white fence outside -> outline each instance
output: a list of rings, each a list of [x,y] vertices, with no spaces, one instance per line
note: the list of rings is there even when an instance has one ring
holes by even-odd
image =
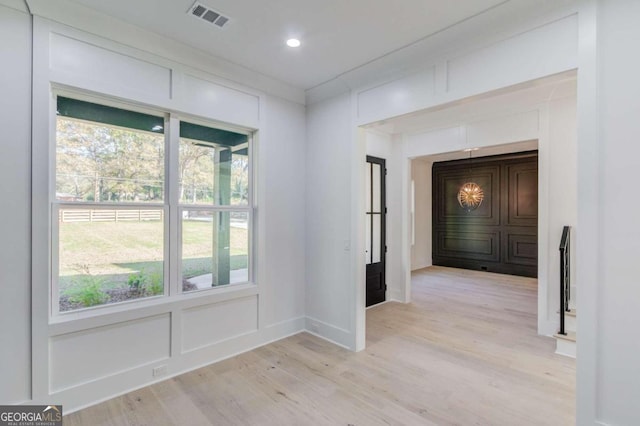
[[[105,210],[101,209],[97,210],[86,209],[88,210],[69,209],[69,210],[60,210],[59,221],[63,223],[84,222],[108,222],[141,221],[159,221],[163,219],[163,210],[128,210]]]

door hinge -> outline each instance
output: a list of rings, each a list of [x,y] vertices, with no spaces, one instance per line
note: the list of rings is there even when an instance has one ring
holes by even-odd
[[[385,244],[385,253],[389,252],[388,251],[388,248]]]
[[[387,288],[387,286],[385,283],[384,285],[384,289],[386,292]]]
[[[386,206],[385,208],[385,214],[389,213],[388,212],[388,208]]]
[[[387,174],[387,168],[384,169],[385,177]]]

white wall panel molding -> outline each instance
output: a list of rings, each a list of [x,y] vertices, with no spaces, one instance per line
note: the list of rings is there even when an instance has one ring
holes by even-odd
[[[175,90],[175,97],[178,109],[182,111],[190,111],[200,116],[207,117],[217,117],[217,120],[246,125],[248,127],[255,128],[259,127],[260,114],[259,96],[216,83],[188,74],[184,74],[181,81],[181,86]]]
[[[561,19],[513,36],[490,45],[436,60],[432,65],[412,74],[401,76],[381,84],[357,88],[357,123],[361,125],[450,103],[478,95],[569,71],[577,68],[578,59],[578,41],[577,14],[572,14]]]
[[[168,104],[171,97],[171,69],[138,59],[125,53],[118,53],[60,34],[52,32],[50,38],[50,80],[54,82],[124,98],[131,98],[151,104]]]
[[[302,331],[304,327],[304,266],[304,217],[299,208],[299,200],[304,197],[304,166],[299,160],[305,153],[305,110],[302,104],[284,99],[281,93],[273,96],[235,82],[134,46],[52,21],[40,16],[34,16],[33,134],[36,148],[33,152],[33,258],[32,269],[34,293],[32,326],[33,364],[33,402],[47,403],[53,399],[64,404],[68,412],[225,358]],[[195,292],[69,313],[49,320],[49,225],[51,221],[49,194],[53,189],[49,176],[53,161],[51,140],[54,136],[55,108],[51,88],[82,97],[105,99],[105,103],[131,104],[133,109],[173,112],[173,121],[183,117],[198,122],[212,120],[232,128],[257,129],[253,172],[260,199],[255,211],[255,284],[235,285],[208,292]],[[94,369],[92,359],[101,360],[102,353],[114,355]],[[166,365],[166,373],[154,378],[152,368]],[[131,357],[123,356],[135,342],[136,346]],[[72,346],[78,355],[68,357]],[[267,252],[277,253],[267,262]],[[71,360],[81,367],[74,371]],[[77,358],[86,354],[87,361]]]
[[[31,334],[30,329],[31,307],[31,246],[30,242],[31,138],[30,120],[31,108],[31,48],[32,44],[30,16],[24,12],[24,2],[2,1],[0,5],[0,50],[2,93],[0,100],[0,115],[2,119],[2,141],[0,145],[0,190],[5,208],[0,215],[0,266],[0,339],[0,401],[4,404],[20,403],[31,398]]]
[[[257,285],[247,284],[218,289],[218,291],[209,294],[195,293],[171,297],[112,306],[106,305],[103,313],[95,310],[91,312],[71,312],[51,320],[48,328],[50,336],[54,336],[96,328],[124,321],[133,321],[150,316],[168,313],[175,313],[183,309],[192,309],[201,306],[214,304],[257,295],[259,291]]]
[[[198,349],[184,353],[179,357],[173,359],[169,369],[169,377],[175,376],[179,374],[212,364],[284,338],[297,334],[304,331],[304,317],[290,319],[264,328],[256,332],[250,332],[235,336],[221,343],[212,345],[204,346]]]
[[[39,401],[43,403],[53,400],[63,402],[67,414],[163,380],[224,360],[253,349],[267,344],[299,333],[304,330],[305,318],[301,317],[292,319],[267,327],[261,332],[248,333],[234,337],[222,343],[204,347],[170,359],[159,359],[137,367],[105,376],[89,382],[53,393],[45,399]],[[159,366],[166,366],[166,375],[153,378],[152,369]]]
[[[429,103],[434,99],[435,87],[435,66],[421,72],[371,88],[359,92],[357,96],[358,122],[369,122],[414,111]]]
[[[158,57],[182,64],[205,73],[213,74],[220,78],[275,95],[296,103],[304,104],[304,92],[283,82],[235,64],[220,58],[215,57],[198,50],[157,34],[143,30],[133,25],[116,19],[69,0],[29,0],[28,4],[33,14],[101,37],[125,45],[133,47]]]
[[[49,195],[52,183],[49,178],[53,160],[52,150],[49,142],[54,130],[54,126],[51,118],[53,114],[53,102],[51,94],[51,83],[49,79],[50,49],[49,41],[50,35],[48,25],[37,25],[37,19],[33,19],[32,112],[32,152],[31,163],[32,177],[31,206],[32,228],[31,236],[32,242],[31,282],[32,292],[32,311],[31,315],[32,337],[32,400],[45,403],[50,393],[49,331],[48,327],[51,307],[49,302],[51,290],[49,274],[51,270],[51,258],[49,254],[51,214],[51,206],[49,202]]]
[[[256,90],[127,45],[36,16],[34,21],[41,38],[42,50],[47,49],[48,79],[53,84],[83,90],[126,101],[133,102],[181,113],[254,129],[260,126],[260,98],[265,95]],[[39,55],[44,55],[44,51],[39,51]]]
[[[532,31],[554,22],[559,21],[576,14],[578,7],[578,0],[560,0],[552,2],[537,2],[511,1],[462,23],[435,34],[339,76],[328,82],[306,91],[307,104],[311,104],[325,100],[351,90],[359,91],[363,88],[368,88],[387,82],[393,81],[434,66],[437,70],[437,87],[446,89],[446,64],[451,59],[478,51]],[[443,99],[434,104],[444,103]],[[435,93],[441,93],[439,88]]]
[[[573,15],[531,30],[478,50],[447,60],[447,90],[451,98],[461,98],[512,85],[576,68],[578,56],[578,25],[577,15]]]
[[[365,251],[365,224],[364,215],[366,203],[365,190],[366,140],[366,135],[363,129],[355,126],[355,118],[357,114],[357,101],[355,92],[348,93],[350,116],[348,122],[350,130],[350,142],[348,146],[350,157],[348,180],[350,177],[351,185],[341,185],[345,189],[349,188],[347,193],[350,199],[350,219],[348,235],[352,241],[343,241],[344,249],[348,252],[350,274],[348,282],[357,284],[347,289],[348,301],[346,308],[349,319],[350,341],[349,348],[354,351],[362,351],[366,345],[366,276],[363,258]],[[328,300],[323,303],[334,303]]]
[[[50,388],[53,393],[112,375],[156,362],[170,357],[170,314],[165,314],[133,321],[129,321],[103,327],[52,337],[50,341],[50,369],[51,373]],[[144,335],[144,344],[139,343]]]
[[[182,353],[190,352],[205,347],[221,343],[232,338],[255,332],[258,328],[257,310],[257,297],[253,296],[210,305],[205,305],[187,309],[182,312],[182,328],[181,333]]]

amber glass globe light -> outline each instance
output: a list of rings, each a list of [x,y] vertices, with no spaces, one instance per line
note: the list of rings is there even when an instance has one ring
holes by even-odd
[[[458,193],[457,199],[460,205],[463,209],[467,211],[471,211],[476,209],[480,206],[482,202],[484,197],[484,193],[481,187],[477,184],[473,182],[468,182],[463,184]]]

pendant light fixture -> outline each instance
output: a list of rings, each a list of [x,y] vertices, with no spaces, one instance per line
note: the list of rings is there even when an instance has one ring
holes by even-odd
[[[470,164],[469,175],[470,180],[466,182],[461,186],[457,196],[458,203],[466,212],[470,212],[478,208],[481,204],[484,198],[484,192],[481,186],[472,181],[472,160],[471,155],[472,151],[477,149],[466,149],[469,153],[469,162]]]

